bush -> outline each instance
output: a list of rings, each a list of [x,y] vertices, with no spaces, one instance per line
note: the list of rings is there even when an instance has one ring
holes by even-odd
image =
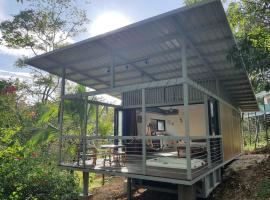
[[[40,158],[26,158],[5,156],[5,157],[0,158],[1,165],[0,170],[0,199],[35,199],[42,200],[49,199],[54,200],[64,199],[62,200],[71,199],[75,199],[78,195],[78,184],[77,180],[73,175],[66,171],[61,170],[54,164],[50,162],[46,163],[47,159],[44,160]]]
[[[79,194],[78,179],[68,172],[60,169],[50,154],[46,153],[42,150],[37,151],[33,151],[29,148],[25,146],[21,146],[19,141],[16,136],[17,131],[4,131],[0,129],[1,134],[0,145],[0,199],[7,200],[11,199],[14,200],[63,200],[76,199]]]

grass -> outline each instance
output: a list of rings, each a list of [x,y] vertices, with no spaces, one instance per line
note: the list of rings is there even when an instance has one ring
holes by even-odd
[[[270,195],[270,179],[264,179],[262,180],[261,180],[258,184],[256,188],[256,195],[257,199],[264,200],[265,200],[269,199]]]
[[[89,186],[89,190],[92,192],[95,188],[102,187],[102,175],[100,174],[90,173],[90,178],[89,176],[90,181]],[[79,187],[82,192],[83,190],[83,173],[79,171],[74,171],[75,175],[79,178]],[[105,184],[112,181],[112,177],[110,176],[105,176]]]
[[[245,131],[243,135],[244,137],[244,151],[248,151],[249,152],[255,150],[255,141],[256,137],[255,132],[251,132],[251,135],[250,132],[246,131]],[[259,142],[257,144],[256,148],[260,148],[266,146],[267,144],[266,139],[266,135],[264,131],[260,131],[258,135],[259,135]],[[269,138],[270,136],[270,129],[269,131]],[[250,141],[250,137],[251,139],[251,144]]]

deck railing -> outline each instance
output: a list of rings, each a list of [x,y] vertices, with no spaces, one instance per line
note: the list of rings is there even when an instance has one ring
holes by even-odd
[[[199,137],[195,136],[191,137],[177,136],[86,136],[85,138],[74,135],[63,135],[61,153],[61,165],[70,167],[86,169],[102,172],[103,171],[110,172],[127,173],[176,179],[182,179],[187,180],[195,178],[223,161],[222,143],[222,136],[217,136]],[[190,149],[186,149],[189,145]]]

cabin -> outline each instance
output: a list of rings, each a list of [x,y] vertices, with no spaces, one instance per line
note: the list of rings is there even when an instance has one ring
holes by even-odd
[[[180,199],[206,198],[210,193],[222,180],[222,168],[228,163],[235,159],[242,153],[241,112],[251,112],[259,109],[243,63],[239,67],[228,61],[227,55],[231,48],[236,44],[225,14],[222,4],[219,0],[208,0],[194,5],[180,8],[74,44],[29,59],[26,63],[49,73],[62,77],[59,122],[60,137],[59,141],[59,165],[65,169],[82,171],[84,182],[84,195],[88,196],[89,172],[127,177],[127,199],[132,197],[132,189],[136,187],[157,188],[161,191],[177,193]],[[81,131],[71,131],[65,127],[65,101],[74,101],[81,102],[81,108],[86,110],[91,106],[96,106],[96,117],[89,118],[88,112],[83,112],[83,125]],[[112,132],[101,135],[98,131],[100,106],[114,109],[114,127]],[[67,94],[65,88],[65,80],[69,80],[94,89],[87,92],[76,94]],[[102,101],[95,100],[95,95],[108,94],[121,99],[121,106]],[[88,131],[89,122],[95,126],[95,131]]]

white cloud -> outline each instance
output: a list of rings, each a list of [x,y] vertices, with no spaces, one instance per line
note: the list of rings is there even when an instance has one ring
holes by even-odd
[[[4,3],[5,5],[4,1],[0,1],[0,22],[6,20],[10,18],[10,16],[8,16],[5,12],[4,6],[5,7]]]
[[[125,16],[120,13],[111,11],[106,11],[108,12],[103,13],[96,18],[91,25],[89,30],[90,34],[91,37],[105,33],[122,27],[127,25],[131,23],[129,19]]]
[[[11,79],[15,79],[17,78],[22,81],[31,81],[32,79],[32,77],[30,73],[26,72],[15,72],[3,70],[0,70],[0,79],[6,79],[4,80]]]
[[[21,57],[19,56],[32,56],[33,54],[33,52],[29,49],[17,49],[9,48],[3,45],[0,45],[0,54],[9,55]]]

